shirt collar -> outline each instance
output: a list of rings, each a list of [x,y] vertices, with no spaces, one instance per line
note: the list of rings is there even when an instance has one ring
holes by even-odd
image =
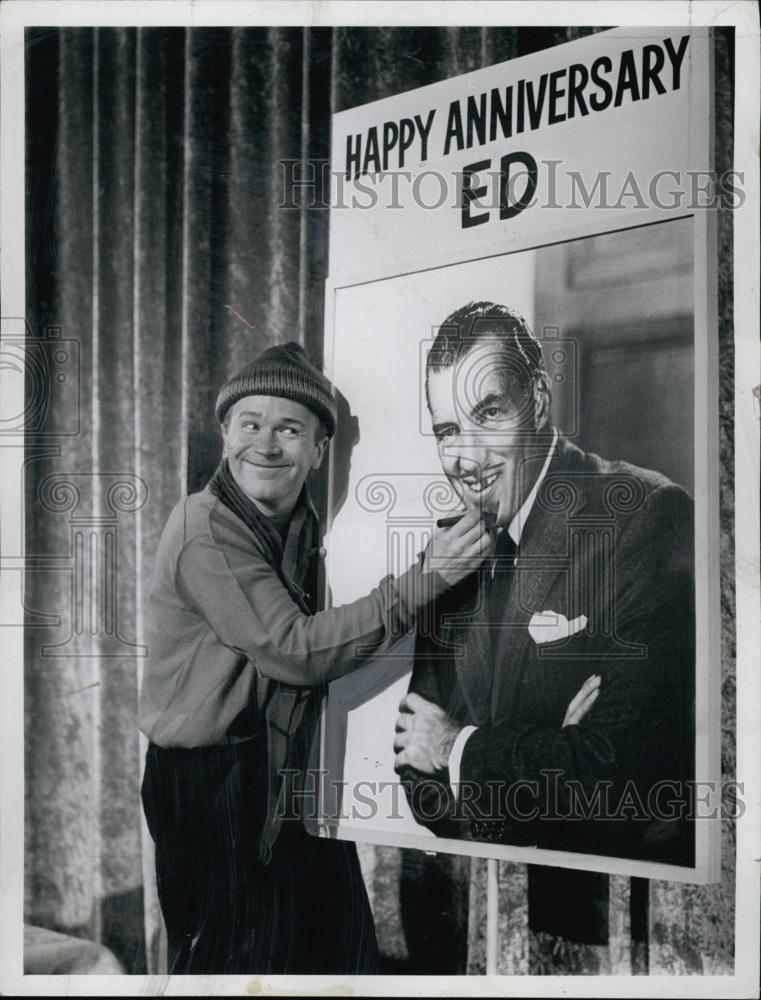
[[[515,544],[519,544],[523,531],[536,499],[539,490],[546,475],[558,441],[558,430],[553,427],[553,438],[548,450],[543,466],[528,496],[510,523],[507,528],[508,532]]]

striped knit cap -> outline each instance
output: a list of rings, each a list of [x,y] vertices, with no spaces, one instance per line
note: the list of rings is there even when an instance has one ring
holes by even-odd
[[[330,438],[334,435],[336,427],[336,404],[331,383],[318,369],[311,364],[303,348],[294,342],[268,348],[251,363],[232,377],[219,391],[215,408],[217,418],[221,425],[229,408],[238,400],[249,395],[265,395],[286,398],[299,402],[315,413],[323,423]]]

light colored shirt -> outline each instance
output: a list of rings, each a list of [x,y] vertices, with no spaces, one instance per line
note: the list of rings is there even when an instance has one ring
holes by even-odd
[[[514,542],[519,545],[524,528],[535,502],[539,490],[545,478],[558,441],[558,430],[554,429],[551,443],[542,468],[531,490],[518,511],[506,529]],[[448,766],[451,786],[456,798],[459,790],[461,762],[467,740],[478,727],[470,725],[463,728],[458,735],[448,757]]]

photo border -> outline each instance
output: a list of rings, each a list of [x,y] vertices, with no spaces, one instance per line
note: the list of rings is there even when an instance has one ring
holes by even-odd
[[[0,674],[0,714],[5,752],[0,757],[0,990],[15,995],[218,995],[276,995],[295,990],[344,996],[348,990],[367,995],[418,995],[425,993],[494,996],[517,992],[525,996],[667,996],[757,996],[759,969],[759,857],[761,853],[761,774],[758,767],[760,721],[758,655],[761,644],[761,589],[759,585],[759,269],[759,193],[758,131],[760,82],[758,9],[752,1],[728,4],[717,0],[628,4],[612,2],[477,2],[467,5],[446,0],[428,6],[370,0],[358,11],[356,2],[290,3],[189,0],[130,0],[105,4],[101,0],[5,0],[0,10],[0,219],[3,316],[24,316],[24,26],[90,26],[339,25],[406,25],[412,8],[416,25],[462,25],[598,25],[601,21],[623,25],[664,26],[706,24],[736,27],[734,165],[743,171],[747,202],[734,211],[735,251],[733,269],[735,377],[735,532],[737,668],[737,777],[743,781],[747,813],[737,821],[737,867],[735,881],[735,972],[729,976],[602,976],[308,977],[23,976],[22,957],[23,869],[23,677],[21,636],[4,637],[4,669]],[[3,491],[2,551],[19,551],[20,496],[14,490],[20,457],[6,447],[0,456]],[[3,573],[1,608],[17,607],[19,583]],[[15,380],[0,371],[2,397],[23,405]]]

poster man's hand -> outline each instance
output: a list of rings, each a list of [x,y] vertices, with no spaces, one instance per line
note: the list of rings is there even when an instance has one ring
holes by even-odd
[[[452,747],[462,727],[451,719],[440,707],[412,692],[400,702],[400,714],[397,720],[394,747],[396,753],[395,768],[411,767],[423,773],[432,775],[446,768]]]
[[[494,539],[479,509],[474,508],[469,510],[453,525],[435,530],[425,554],[424,563],[424,570],[436,570],[449,586],[453,586],[478,568],[494,547]]]

